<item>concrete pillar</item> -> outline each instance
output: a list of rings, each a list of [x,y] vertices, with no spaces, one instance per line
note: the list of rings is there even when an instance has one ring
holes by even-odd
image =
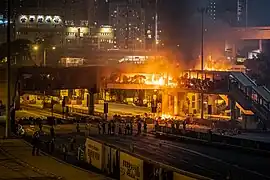
[[[168,114],[169,112],[169,107],[168,109],[169,103],[169,95],[167,90],[164,90],[162,93],[162,114]]]
[[[259,49],[261,53],[263,50],[262,41],[260,38],[259,43]]]
[[[177,115],[179,115],[179,105],[178,98],[178,94],[177,92],[175,96],[174,94],[174,113],[175,117]]]
[[[207,108],[211,107],[211,110],[212,114],[216,114],[217,113],[217,109],[215,105],[215,100],[216,102],[217,96],[215,95],[208,95],[208,107]]]
[[[88,107],[88,114],[90,115],[94,115],[94,93],[90,91],[92,90],[87,90],[89,91],[88,99],[87,97]]]

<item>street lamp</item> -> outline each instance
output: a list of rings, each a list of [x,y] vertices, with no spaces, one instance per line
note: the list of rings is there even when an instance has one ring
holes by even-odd
[[[201,8],[197,10],[201,13],[201,65],[202,77],[203,79],[204,63],[204,30],[205,32],[204,25],[204,15],[207,11],[207,8]],[[201,119],[204,119],[204,95],[205,94],[201,93]]]
[[[43,55],[43,65],[46,66],[47,56],[47,50],[51,49],[52,50],[56,50],[56,48],[57,47],[53,46],[50,48],[44,48]]]
[[[11,63],[11,23],[11,1],[9,0],[7,2],[7,38],[7,74],[7,95],[6,112],[6,123],[5,136],[8,137],[9,137],[11,129],[11,124],[10,119],[11,121],[10,114],[11,116],[10,109],[11,111],[10,102],[11,101],[10,94],[11,96],[10,92],[11,88],[10,89],[11,83],[11,76],[10,78],[11,72],[11,67],[10,69]]]
[[[37,51],[39,49],[38,45],[34,45],[33,48],[34,51]]]

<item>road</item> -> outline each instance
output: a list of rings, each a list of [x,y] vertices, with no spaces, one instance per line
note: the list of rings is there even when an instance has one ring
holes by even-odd
[[[240,175],[242,179],[270,179],[270,173],[268,169],[270,162],[268,157],[256,156],[239,152],[235,152],[224,149],[217,149],[209,147],[183,143],[157,139],[153,136],[127,136],[97,135],[96,130],[92,128],[91,132],[91,136],[99,140],[115,145],[115,146],[129,150],[131,144],[134,144],[134,152],[150,159],[184,170],[216,179],[224,179],[230,172],[233,176],[237,175],[238,180]],[[71,137],[76,138],[77,147],[84,144],[85,140],[84,134],[70,133],[59,130],[55,133],[57,133],[56,143],[59,147],[62,144],[68,144]]]
[[[95,138],[122,148],[129,150],[130,144],[134,145],[135,152],[141,155],[177,168],[185,170],[202,175],[211,177],[214,179],[224,179],[230,172],[233,176],[237,175],[238,180],[240,175],[242,179],[270,179],[270,173],[268,169],[270,162],[270,157],[263,157],[259,155],[255,156],[250,154],[224,149],[218,149],[207,146],[202,146],[191,144],[187,144],[179,142],[174,142],[166,140],[160,140],[151,135],[143,136],[127,136],[97,135],[97,128],[92,128],[90,131],[90,135]],[[79,134],[75,133],[75,125],[58,125],[56,128],[57,139],[56,144],[60,145],[69,143],[71,137],[76,137],[77,146],[84,144],[85,140],[84,131],[85,133],[84,124],[81,128],[83,133]],[[48,128],[44,127],[45,131],[49,132]],[[45,112],[43,112],[45,116]]]
[[[122,104],[116,103],[108,103],[108,109],[110,114],[119,114],[136,115],[142,115],[146,113],[151,113],[151,109],[147,107],[141,107],[133,105]],[[95,104],[95,111],[98,112],[104,112],[104,104]],[[83,109],[87,110],[87,107],[83,107],[79,105],[71,105],[70,107],[82,108]]]

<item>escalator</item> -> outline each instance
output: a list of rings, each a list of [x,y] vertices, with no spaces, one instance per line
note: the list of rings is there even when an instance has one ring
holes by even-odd
[[[256,116],[262,120],[266,121],[270,120],[270,110],[269,106],[270,102],[270,91],[264,87],[260,86],[259,86],[254,82],[246,75],[244,73],[238,72],[233,72],[230,74],[229,83],[229,95],[246,110],[251,110]]]

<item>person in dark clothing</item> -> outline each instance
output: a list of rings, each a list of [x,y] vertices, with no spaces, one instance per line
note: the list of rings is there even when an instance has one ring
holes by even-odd
[[[74,149],[75,139],[73,138],[71,138],[70,143],[70,150],[73,151],[74,151],[75,147]]]
[[[187,123],[185,119],[183,122],[183,130],[186,130],[186,125]]]
[[[127,123],[126,128],[127,133],[125,134],[130,134],[130,125],[131,124]]]
[[[103,122],[102,125],[103,134],[105,134],[106,130],[105,132],[105,122]]]
[[[98,134],[101,134],[101,126],[102,126],[101,122],[99,123],[98,124]]]
[[[112,126],[110,121],[108,124],[108,133],[110,136],[111,132],[111,128]]]
[[[145,120],[144,123],[144,133],[147,133],[147,124]]]
[[[66,145],[63,145],[62,148],[64,159],[66,162],[68,153]]]
[[[41,121],[37,122],[39,123],[39,130],[42,131],[42,129],[43,125],[42,125]]]
[[[80,129],[79,124],[78,122],[76,126],[77,133],[80,133]]]
[[[52,139],[55,138],[55,131],[53,126],[51,126],[50,130],[50,134]]]
[[[120,136],[122,133],[122,128],[120,123],[118,133]]]
[[[33,134],[32,141],[32,146],[33,146],[32,150],[32,154],[33,156],[37,155],[37,156],[39,155],[40,143],[40,133],[41,132],[37,131]]]
[[[55,139],[53,137],[50,143],[50,153],[52,154],[54,152],[55,146]]]
[[[131,120],[130,125],[130,135],[133,135],[133,124]]]
[[[115,128],[116,126],[114,120],[112,123],[112,133],[115,134]]]
[[[138,134],[141,134],[141,122],[138,122]]]

